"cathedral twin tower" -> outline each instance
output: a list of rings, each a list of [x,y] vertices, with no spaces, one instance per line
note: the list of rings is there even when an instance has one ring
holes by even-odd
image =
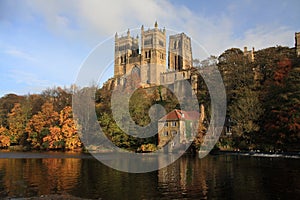
[[[159,29],[156,21],[153,29],[144,30],[144,26],[141,27],[141,35],[140,46],[139,43],[139,37],[133,38],[135,37],[130,36],[130,31],[128,30],[127,35],[119,37],[117,32],[115,36],[115,51],[114,72],[114,76],[117,85],[126,85],[127,77],[132,76],[139,78],[140,84],[143,87],[149,87],[168,83],[173,84],[177,76],[186,79],[190,79],[187,75],[192,67],[192,58],[191,39],[183,33],[169,36],[168,58],[166,51],[166,29]]]

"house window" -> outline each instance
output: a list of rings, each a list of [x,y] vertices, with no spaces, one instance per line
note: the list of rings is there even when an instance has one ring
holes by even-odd
[[[177,131],[174,130],[171,132],[173,136],[177,134]]]
[[[175,127],[176,125],[176,121],[172,121],[171,124],[172,127]]]
[[[166,128],[168,126],[168,122],[165,122],[164,125]]]
[[[168,136],[168,131],[165,131],[164,134],[164,136]]]

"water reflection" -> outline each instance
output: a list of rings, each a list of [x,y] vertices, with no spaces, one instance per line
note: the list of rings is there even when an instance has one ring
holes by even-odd
[[[0,163],[1,185],[2,185],[1,192],[1,196],[39,196],[43,194],[48,194],[55,193],[59,191],[68,190],[72,189],[74,187],[74,183],[78,182],[78,179],[81,166],[81,162],[80,159],[75,159],[72,158],[68,159],[0,159]]]
[[[67,159],[64,153],[61,159],[57,154],[55,159],[48,156],[41,156],[41,158],[25,158],[24,154],[20,159],[9,158],[11,159],[4,158],[0,159],[0,198],[9,197],[38,197],[42,195],[57,194],[69,194],[76,197],[96,199],[102,198],[103,199],[284,199],[289,198],[293,199],[300,195],[300,174],[299,170],[300,164],[298,159],[283,159],[257,158],[233,156],[209,156],[201,160],[197,157],[186,155],[181,158],[168,167],[149,173],[134,174],[117,171],[99,163],[95,158],[78,156]],[[6,157],[2,153],[1,157]]]

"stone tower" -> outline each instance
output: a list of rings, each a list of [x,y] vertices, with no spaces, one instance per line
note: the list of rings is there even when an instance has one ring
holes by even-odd
[[[297,57],[300,57],[300,32],[296,32],[295,35],[295,43],[296,53]]]
[[[141,80],[142,84],[153,84],[160,85],[160,73],[166,72],[166,33],[165,29],[159,30],[157,22],[155,22],[154,29],[143,30],[145,29],[142,25],[141,30]]]
[[[126,36],[117,37],[119,36],[116,32],[115,39],[115,44],[114,65],[114,76],[117,77],[121,77],[121,76],[129,74],[134,66],[134,64],[139,58],[139,52],[138,37],[134,38],[130,36],[130,31],[128,30]]]
[[[183,33],[179,34],[173,35],[169,37],[169,46],[168,69],[174,71],[174,70],[178,71],[190,69],[192,66],[192,56],[191,39]]]

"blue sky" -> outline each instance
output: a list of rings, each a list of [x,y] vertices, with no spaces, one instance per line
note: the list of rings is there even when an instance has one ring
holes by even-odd
[[[206,1],[202,0],[198,1],[194,0],[177,1],[159,0],[155,1],[145,0],[133,0],[125,1],[119,0],[105,1],[88,1],[78,0],[74,1],[54,0],[45,1],[31,0],[18,1],[14,0],[0,0],[0,97],[9,93],[24,94],[41,92],[43,89],[55,86],[69,86],[74,83],[83,63],[95,46],[118,32],[122,32],[134,28],[139,28],[143,23],[145,27],[152,27],[155,21],[158,20],[159,26],[186,33],[205,47],[208,53],[212,55],[219,55],[228,48],[235,47],[242,48],[246,46],[258,49],[279,45],[294,47],[294,33],[300,31],[300,0],[259,0],[231,1],[227,0],[221,1],[214,0]],[[113,57],[113,47],[108,47],[106,53],[108,57]],[[101,82],[113,74],[110,67]],[[99,60],[99,70],[103,70],[104,65]]]

